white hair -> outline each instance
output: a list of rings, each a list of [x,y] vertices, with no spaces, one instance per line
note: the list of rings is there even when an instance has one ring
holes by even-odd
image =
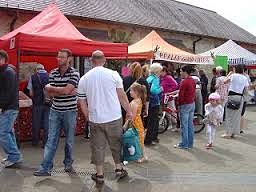
[[[220,71],[224,69],[220,66],[217,66],[216,69],[218,71]]]
[[[154,63],[150,65],[149,72],[152,74],[159,74],[162,70],[163,68],[161,64],[159,63]]]

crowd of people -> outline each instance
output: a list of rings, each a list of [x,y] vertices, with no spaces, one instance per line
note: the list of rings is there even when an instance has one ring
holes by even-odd
[[[108,69],[104,66],[106,59],[102,51],[93,51],[91,60],[94,68],[80,78],[80,74],[71,66],[72,52],[68,49],[61,49],[57,54],[58,67],[48,74],[41,65],[37,67],[35,73],[29,80],[28,87],[33,103],[32,134],[32,145],[38,146],[40,141],[39,135],[42,125],[44,129],[44,136],[42,144],[44,151],[43,159],[38,169],[34,172],[34,176],[50,176],[53,168],[54,157],[57,150],[62,128],[65,134],[65,146],[64,151],[65,155],[63,163],[65,172],[73,172],[73,156],[74,140],[77,112],[77,104],[79,104],[89,126],[90,130],[91,162],[96,166],[96,173],[92,175],[92,179],[98,183],[104,183],[104,161],[107,145],[109,145],[115,164],[115,172],[118,178],[122,178],[128,175],[122,164],[122,139],[123,132],[122,125],[128,120],[137,131],[140,145],[142,150],[142,155],[136,162],[141,163],[148,161],[145,146],[157,145],[160,141],[158,136],[159,120],[159,113],[161,109],[162,99],[165,94],[174,95],[178,94],[177,101],[171,97],[168,103],[170,108],[179,110],[175,131],[180,130],[181,140],[173,147],[187,150],[193,148],[194,140],[193,118],[195,112],[205,115],[204,123],[206,124],[208,138],[207,149],[212,148],[215,137],[216,128],[223,124],[225,128],[225,134],[221,136],[228,139],[233,138],[241,132],[240,123],[245,111],[247,90],[255,88],[246,74],[244,66],[238,65],[228,73],[220,67],[214,68],[209,93],[208,89],[208,78],[203,70],[197,70],[194,66],[186,65],[175,70],[168,65],[157,63],[142,66],[138,61],[130,64],[125,76],[121,77],[118,72]],[[0,49],[0,80],[1,84],[0,91],[0,144],[7,156],[1,163],[7,168],[23,162],[23,158],[17,146],[13,126],[18,113],[18,83],[15,68],[8,63],[8,54]]]

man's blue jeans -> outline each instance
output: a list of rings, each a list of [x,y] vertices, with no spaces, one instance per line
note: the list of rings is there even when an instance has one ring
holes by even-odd
[[[74,137],[76,124],[76,120],[77,112],[75,111],[69,111],[61,112],[55,111],[51,109],[50,111],[49,118],[49,124],[48,139],[45,146],[44,151],[44,158],[42,164],[41,162],[40,170],[48,172],[52,170],[53,166],[53,160],[57,149],[62,128],[64,129],[65,139],[65,158],[63,162],[66,168],[72,166],[73,160],[72,152],[74,141]]]
[[[18,111],[16,110],[7,110],[1,113],[0,114],[0,145],[3,149],[4,151],[7,155],[7,160],[14,163],[21,159],[21,154],[19,150],[18,149],[14,132],[14,124],[16,117],[17,119]]]
[[[189,104],[181,105],[180,108],[180,117],[181,135],[181,143],[178,145],[182,148],[192,148],[193,146],[194,131],[193,122],[194,113],[195,107],[195,103],[191,103],[193,104]]]

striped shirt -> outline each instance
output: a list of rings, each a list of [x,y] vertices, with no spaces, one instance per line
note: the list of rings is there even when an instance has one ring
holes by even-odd
[[[80,76],[78,71],[75,69],[71,67],[70,66],[63,76],[61,76],[59,69],[59,68],[52,70],[49,76],[49,81],[50,85],[57,87],[64,87],[68,85],[69,84],[74,85],[77,89]],[[61,112],[69,111],[78,109],[77,108],[77,96],[75,95],[65,95],[61,96],[55,96],[53,99],[53,103],[51,108],[54,110]]]

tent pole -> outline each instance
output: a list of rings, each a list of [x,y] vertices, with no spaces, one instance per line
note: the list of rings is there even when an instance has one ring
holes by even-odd
[[[21,132],[20,127],[20,111],[19,102],[19,98],[18,100],[18,109],[19,111],[17,119],[17,128],[16,137],[18,148],[20,148],[20,130]],[[19,87],[20,71],[20,55],[21,53],[20,49],[17,49],[17,65],[16,63],[17,69],[17,79],[18,91],[18,95],[19,93]]]

